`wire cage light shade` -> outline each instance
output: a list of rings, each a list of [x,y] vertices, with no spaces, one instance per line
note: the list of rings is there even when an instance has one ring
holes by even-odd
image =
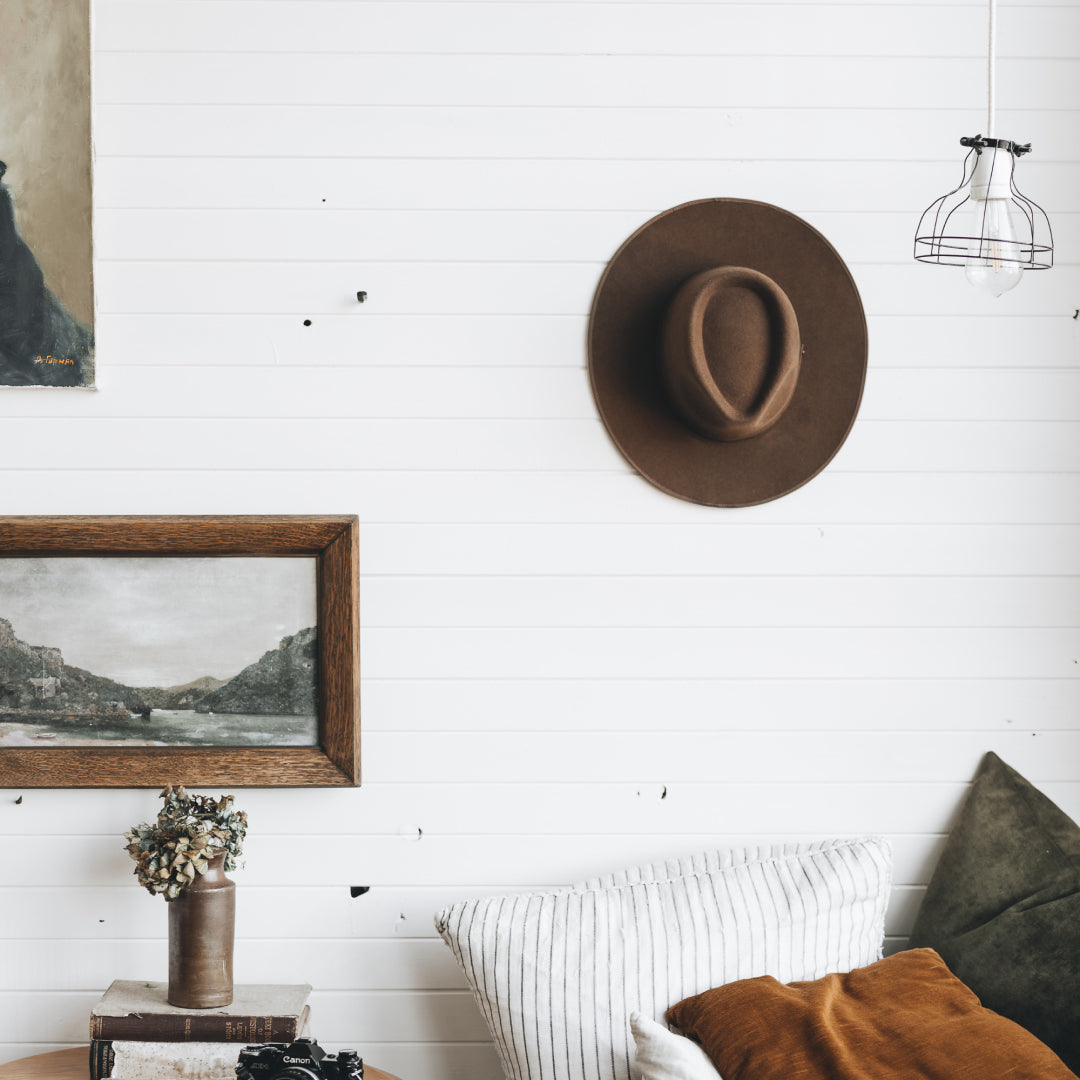
[[[922,262],[965,267],[970,275],[984,273],[1007,280],[1025,270],[1052,268],[1053,262],[1053,239],[1049,220],[1044,210],[1017,189],[1014,176],[1016,158],[1030,151],[1030,145],[977,136],[959,140],[970,148],[963,164],[961,185],[934,201],[922,214],[914,241],[914,258]]]
[[[1019,192],[1014,179],[1016,158],[1031,151],[1031,145],[980,135],[960,139],[961,144],[969,148],[959,186],[933,202],[921,216],[914,242],[914,258],[921,262],[964,267],[968,282],[982,292],[997,296],[1017,286],[1025,270],[1048,269],[1053,266],[1053,239],[1048,217],[1042,208]],[[988,132],[995,131],[995,68],[996,0],[988,0],[987,113]]]

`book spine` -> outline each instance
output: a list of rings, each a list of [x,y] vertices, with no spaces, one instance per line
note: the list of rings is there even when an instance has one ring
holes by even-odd
[[[144,1077],[148,1080],[234,1080],[236,1063],[240,1048],[232,1044],[221,1042],[178,1042],[118,1040],[91,1040],[88,1080],[131,1080]]]
[[[90,1035],[92,1040],[162,1041],[169,1042],[197,1041],[251,1043],[292,1041],[298,1034],[298,1018],[294,1016],[266,1016],[204,1015],[184,1017],[146,1014],[121,1016],[91,1016]]]
[[[111,1041],[96,1039],[92,1039],[89,1050],[89,1080],[107,1080],[111,1077],[115,1062],[115,1056]]]

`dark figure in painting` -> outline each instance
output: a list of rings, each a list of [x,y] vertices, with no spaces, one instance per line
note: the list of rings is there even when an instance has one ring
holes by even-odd
[[[18,231],[11,196],[7,187],[0,182],[0,386],[79,386],[87,384],[84,369],[93,351],[93,333],[70,315],[46,286],[40,266]],[[0,161],[0,178],[6,171],[6,165]]]

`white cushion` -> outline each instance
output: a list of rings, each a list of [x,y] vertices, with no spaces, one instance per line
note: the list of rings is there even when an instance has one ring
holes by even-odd
[[[872,963],[881,956],[884,914],[890,886],[890,857],[885,841],[873,839],[823,842],[792,853],[739,862],[717,855],[722,868],[667,880],[645,880],[595,889],[490,897],[457,903],[438,913],[435,925],[457,958],[487,1022],[508,1080],[629,1080],[633,1041],[627,1020],[634,1009],[657,1021],[676,1001],[736,979],[770,975],[782,982],[813,979]]]
[[[632,1064],[632,1073],[644,1080],[719,1080],[719,1075],[710,1057],[698,1043],[633,1010],[630,1015],[629,1021],[635,1049],[635,1058]]]
[[[722,849],[671,858],[658,862],[617,870],[575,884],[570,888],[576,891],[608,888],[651,881],[669,881],[681,877],[705,874],[739,865],[773,859],[780,859],[815,852],[834,845],[836,840],[805,841]]]

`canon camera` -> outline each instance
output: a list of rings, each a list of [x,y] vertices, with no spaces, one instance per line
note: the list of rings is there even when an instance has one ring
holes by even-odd
[[[337,1055],[326,1053],[312,1038],[301,1038],[289,1043],[268,1043],[246,1046],[240,1052],[235,1070],[238,1080],[362,1080],[364,1073],[362,1060],[354,1049],[341,1050]]]

